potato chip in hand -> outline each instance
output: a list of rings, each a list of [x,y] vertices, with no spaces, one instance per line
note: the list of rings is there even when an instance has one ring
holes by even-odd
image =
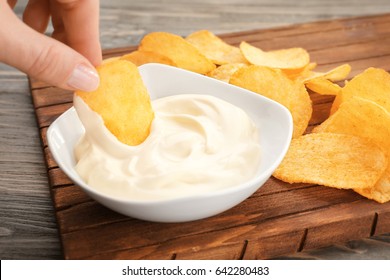
[[[149,134],[151,125],[154,118],[154,112],[151,105],[150,97],[139,73],[136,65],[126,60],[113,60],[98,66],[97,70],[100,77],[100,84],[97,90],[90,92],[75,91],[75,94],[81,97],[88,106],[102,117],[105,125],[111,133],[117,137],[119,141],[128,145],[137,145],[143,142]]]

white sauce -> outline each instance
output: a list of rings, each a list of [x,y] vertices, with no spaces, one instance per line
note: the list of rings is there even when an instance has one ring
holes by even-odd
[[[104,126],[103,119],[95,112],[77,95],[74,99],[74,105],[86,132],[74,149],[77,162],[76,170],[85,182],[93,188],[112,196],[137,200],[158,200],[162,199],[189,196],[211,192],[215,190],[233,187],[250,179],[254,176],[260,163],[260,147],[258,139],[258,130],[247,114],[241,109],[220,99],[206,95],[185,95],[172,96],[154,100],[152,104],[155,114],[150,134],[144,142],[136,146],[129,146],[122,143]]]

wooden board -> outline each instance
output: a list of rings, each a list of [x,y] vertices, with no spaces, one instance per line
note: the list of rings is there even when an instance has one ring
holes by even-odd
[[[381,204],[368,200],[349,190],[337,190],[316,185],[302,184],[290,185],[272,178],[256,193],[239,205],[219,215],[203,220],[185,223],[167,224],[141,221],[118,214],[104,207],[90,198],[69,180],[59,168],[51,156],[47,146],[46,135],[47,128],[59,115],[72,106],[72,92],[52,87],[38,81],[30,80],[31,91],[42,140],[42,145],[46,161],[50,187],[63,248],[64,258],[69,259],[261,259],[272,258],[305,250],[390,232],[390,203]],[[352,70],[350,78],[370,66],[383,68],[390,71],[390,14],[303,24],[274,29],[240,32],[220,35],[227,42],[237,46],[243,40],[266,50],[291,47],[303,47],[309,51],[312,61],[317,62],[319,70],[325,70],[344,63],[350,63]],[[328,117],[332,97],[311,94],[314,110],[308,131]],[[104,50],[104,56],[109,57],[121,55],[136,49],[136,46],[116,49]]]

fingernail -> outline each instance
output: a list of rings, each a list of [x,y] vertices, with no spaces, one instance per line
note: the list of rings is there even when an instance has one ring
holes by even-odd
[[[100,80],[98,75],[94,68],[93,69],[82,64],[78,64],[80,65],[76,66],[67,82],[68,85],[73,88],[80,90],[89,92],[97,89],[99,85]]]

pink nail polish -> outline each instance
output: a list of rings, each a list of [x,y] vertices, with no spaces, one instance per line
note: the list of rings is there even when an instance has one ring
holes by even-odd
[[[82,64],[80,64],[76,66],[68,80],[67,83],[69,86],[75,89],[89,92],[97,89],[99,85],[100,80],[98,75],[95,69],[93,69]]]

